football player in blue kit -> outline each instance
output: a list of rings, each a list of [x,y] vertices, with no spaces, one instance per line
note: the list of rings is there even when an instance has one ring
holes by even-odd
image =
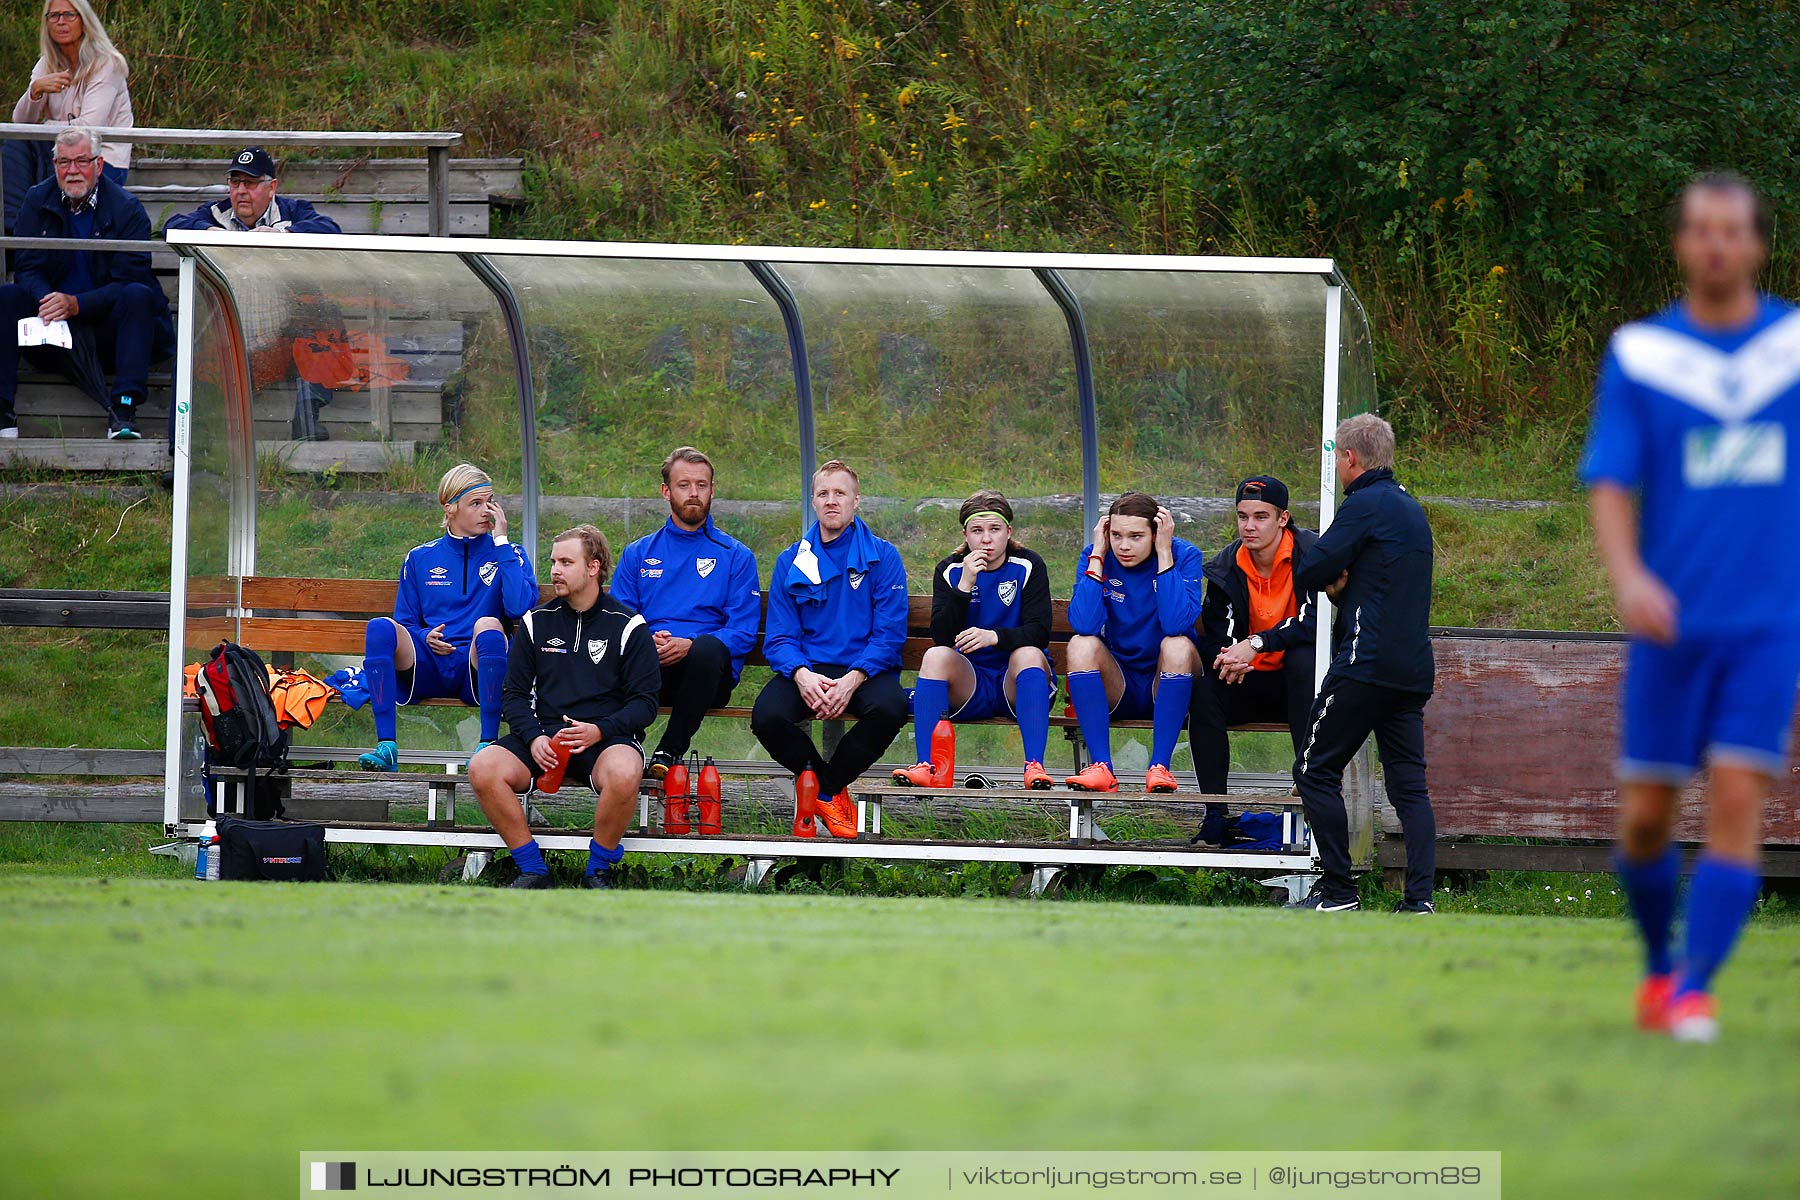
[[[1118,497],[1095,527],[1092,543],[1084,549],[1067,615],[1074,635],[1068,649],[1068,690],[1092,762],[1066,782],[1075,789],[1108,793],[1119,789],[1111,764],[1110,718],[1153,720],[1152,747],[1145,792],[1174,792],[1177,786],[1169,764],[1188,714],[1194,674],[1200,663],[1196,624],[1203,608],[1204,557],[1194,545],[1174,535],[1174,515],[1145,493],[1129,492]]]
[[[662,674],[660,702],[671,710],[656,752],[649,759],[649,773],[660,780],[686,753],[708,709],[728,705],[748,654],[755,647],[762,617],[757,563],[750,549],[717,528],[710,515],[714,496],[714,468],[708,456],[691,446],[672,450],[662,465],[662,494],[670,507],[670,517],[661,529],[628,545],[620,555],[610,589],[615,600],[643,616],[652,632]]]
[[[1616,868],[1646,948],[1646,971],[1636,998],[1639,1026],[1687,1041],[1712,1041],[1719,1032],[1711,985],[1759,896],[1762,810],[1773,779],[1785,775],[1800,667],[1800,558],[1778,544],[1783,532],[1800,526],[1800,473],[1793,469],[1800,444],[1800,310],[1758,291],[1757,278],[1767,256],[1770,221],[1759,195],[1739,176],[1714,173],[1691,183],[1673,209],[1673,247],[1686,295],[1654,316],[1625,325],[1614,334],[1600,370],[1582,477],[1589,490],[1593,527],[1622,621],[1631,634],[1623,688],[1623,744],[1619,767],[1621,816]],[[1684,946],[1678,956],[1672,947],[1681,859],[1671,840],[1683,786],[1706,770],[1707,840],[1687,890]]]
[[[857,475],[845,463],[834,459],[817,468],[811,485],[816,521],[800,542],[781,552],[772,571],[763,651],[774,676],[758,695],[751,718],[752,732],[775,760],[794,774],[796,782],[795,836],[815,837],[818,817],[833,837],[856,837],[856,811],[847,789],[885,751],[906,721],[907,705],[899,674],[908,623],[909,602],[905,566],[895,546],[873,534],[858,514],[861,498]],[[820,751],[801,723],[853,718],[855,722],[829,757]]]
[[[938,563],[934,573],[931,631],[934,644],[923,657],[912,702],[918,765],[894,770],[895,783],[921,787],[950,787],[955,781],[934,768],[930,749],[933,730],[946,713],[952,721],[978,721],[1006,714],[1017,719],[1024,748],[1024,787],[1047,790],[1053,783],[1043,764],[1056,679],[1047,652],[1052,621],[1051,596],[1043,558],[1013,541],[1013,508],[1002,493],[986,488],[971,495],[959,508],[965,546]]]
[[[526,551],[509,541],[506,516],[495,498],[491,477],[475,466],[462,462],[444,473],[437,488],[445,534],[408,552],[401,568],[393,618],[377,617],[366,623],[364,668],[378,744],[358,759],[363,770],[397,772],[396,707],[431,698],[455,698],[480,708],[480,741],[483,748],[498,737],[508,645],[503,621],[515,621],[538,604],[540,590]]]

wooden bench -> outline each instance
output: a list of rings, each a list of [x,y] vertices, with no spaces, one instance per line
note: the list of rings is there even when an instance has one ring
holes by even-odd
[[[391,580],[282,577],[245,577],[240,592],[232,579],[217,577],[190,581],[189,609],[226,609],[241,606],[250,616],[209,615],[189,617],[188,642],[192,647],[229,638],[267,655],[291,655],[297,653],[361,656],[367,619],[391,614],[397,585]],[[1050,792],[1021,793],[1034,800],[1060,799],[1070,804],[1070,837],[1082,841],[1104,836],[1094,822],[1093,804],[1112,797],[1060,789]],[[932,643],[929,630],[931,600],[929,596],[909,596],[908,636],[902,651],[903,670],[916,670]],[[859,828],[880,833],[882,798],[906,789],[887,788],[885,772],[851,788],[859,803]],[[1069,631],[1066,601],[1054,601],[1050,655],[1059,673],[1065,671]],[[436,775],[428,783],[431,820],[454,820],[454,783]],[[1071,746],[1076,770],[1085,763],[1078,721],[1066,711],[1050,716],[1051,726],[1062,729]],[[743,704],[709,709],[708,719],[749,719],[752,709]],[[1285,794],[1268,796],[1269,806],[1297,814],[1298,802]],[[1201,801],[1199,792],[1158,795],[1157,802]],[[1249,724],[1237,729],[1286,733],[1282,724]],[[1149,729],[1152,723],[1147,720],[1116,720],[1115,727]],[[759,646],[746,660],[752,665],[767,665]],[[999,792],[984,789],[969,794],[1003,799]],[[460,701],[441,698],[424,704],[460,705]],[[984,724],[1011,725],[1010,718],[993,718]],[[648,822],[647,799],[640,807],[640,821]],[[540,590],[546,600],[554,593],[546,586]]]
[[[239,618],[221,614],[190,617],[187,628],[190,645],[230,638],[260,652],[362,655],[366,621],[375,616],[391,616],[397,585],[393,580],[272,577],[244,577],[241,594],[230,577],[213,577],[190,580],[189,608],[209,609],[240,607],[252,614]],[[908,633],[902,652],[902,670],[915,671],[933,643],[929,633],[931,597],[922,595],[909,596]],[[1054,600],[1050,656],[1059,675],[1066,672],[1067,643],[1072,635],[1068,622],[1066,600]],[[709,710],[708,717],[749,718],[750,707],[736,705]],[[1051,715],[1051,726],[1078,732],[1078,721],[1067,713]],[[1234,727],[1246,731],[1287,732],[1284,724],[1260,723]],[[1150,729],[1150,720],[1114,720],[1115,728]],[[751,665],[767,666],[759,642],[746,661]],[[539,589],[546,602],[554,594],[547,584]],[[1011,719],[994,718],[987,724],[1008,725]]]

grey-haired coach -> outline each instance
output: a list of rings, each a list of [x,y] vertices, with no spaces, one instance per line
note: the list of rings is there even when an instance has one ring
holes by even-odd
[[[1313,705],[1294,775],[1319,854],[1322,876],[1308,897],[1289,906],[1327,912],[1354,911],[1361,906],[1350,867],[1348,825],[1341,787],[1343,770],[1372,732],[1377,742],[1389,799],[1401,821],[1407,853],[1406,893],[1395,912],[1431,913],[1436,827],[1426,784],[1423,711],[1434,687],[1434,663],[1428,630],[1433,560],[1431,533],[1422,506],[1393,478],[1394,434],[1390,424],[1373,414],[1359,414],[1339,424],[1335,435],[1336,470],[1346,496],[1333,522],[1295,568],[1295,589],[1326,592],[1337,604],[1331,662]]]

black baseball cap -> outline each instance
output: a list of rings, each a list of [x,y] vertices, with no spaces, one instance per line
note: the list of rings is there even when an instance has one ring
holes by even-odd
[[[241,174],[263,180],[276,178],[278,173],[275,163],[269,154],[260,147],[245,147],[231,160],[227,175]]]
[[[1260,475],[1245,479],[1238,487],[1234,503],[1250,500],[1267,503],[1282,511],[1289,509],[1289,495],[1287,486],[1281,480],[1269,475]]]

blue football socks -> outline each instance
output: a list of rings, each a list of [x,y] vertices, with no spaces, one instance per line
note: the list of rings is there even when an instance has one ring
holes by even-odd
[[[534,838],[511,850],[511,855],[522,874],[548,875],[548,868],[541,850]]]
[[[948,683],[944,680],[921,677],[916,682],[913,699],[916,762],[930,762],[932,735],[937,724],[948,708]]]
[[[603,871],[608,871],[622,860],[624,853],[622,845],[609,849],[601,846],[598,842],[590,839],[590,856],[583,876],[592,876]]]
[[[477,696],[480,710],[481,742],[491,742],[497,738],[502,714],[502,691],[506,669],[508,648],[505,635],[500,630],[485,630],[475,634],[474,643],[477,671]]]
[[[1615,854],[1614,866],[1628,902],[1629,910],[1641,933],[1645,943],[1647,973],[1655,975],[1668,975],[1673,969],[1670,948],[1679,881],[1680,857],[1675,846],[1668,846],[1661,855],[1644,862],[1633,862],[1621,852]]]
[[[1686,912],[1686,950],[1677,995],[1708,991],[1713,976],[1723,964],[1757,900],[1761,882],[1760,872],[1752,867],[1707,854],[1698,864],[1689,887]]]
[[[1099,671],[1081,671],[1068,674],[1069,695],[1076,711],[1077,718],[1091,761],[1111,766],[1110,710],[1103,678]]]
[[[1163,672],[1153,702],[1153,722],[1151,764],[1170,768],[1177,741],[1188,717],[1193,681],[1191,674]]]
[[[1020,671],[1016,678],[1015,709],[1026,761],[1042,763],[1046,755],[1051,696],[1048,676],[1041,668],[1031,667]]]
[[[396,626],[388,618],[375,618],[368,621],[365,636],[364,676],[368,686],[377,739],[383,741],[396,741],[396,717],[397,677],[394,659],[396,648]]]

